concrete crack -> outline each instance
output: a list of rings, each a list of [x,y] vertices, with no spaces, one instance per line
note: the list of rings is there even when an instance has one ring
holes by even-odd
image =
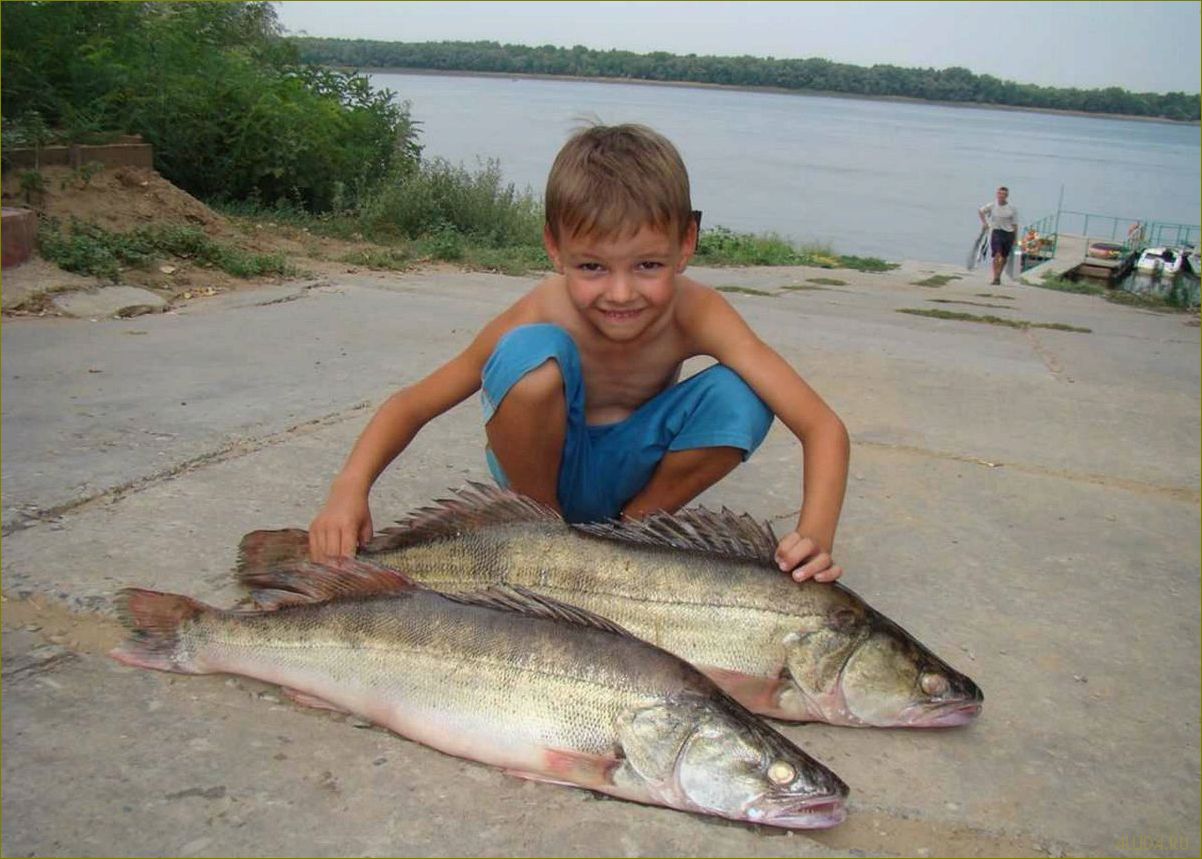
[[[0,527],[0,535],[7,536],[46,521],[57,519],[66,513],[88,508],[99,504],[117,501],[126,496],[200,468],[238,458],[286,441],[299,435],[307,434],[348,420],[372,404],[364,400],[347,409],[295,424],[279,432],[260,437],[233,441],[214,451],[207,452],[150,475],[138,478],[53,507],[26,509]]]
[[[934,459],[963,462],[990,468],[1004,468],[1026,474],[1057,478],[1130,491],[1141,494],[1159,495],[1199,505],[1202,500],[1196,488],[1158,484],[1107,475],[1073,471],[1068,469],[1058,469],[1024,463],[989,460],[974,456],[931,450],[914,446],[853,439],[853,445],[900,452]]]

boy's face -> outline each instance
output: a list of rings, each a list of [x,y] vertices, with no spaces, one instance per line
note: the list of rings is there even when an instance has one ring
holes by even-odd
[[[654,227],[645,226],[632,236],[619,238],[562,235],[558,242],[548,229],[543,232],[547,250],[557,270],[565,276],[569,295],[576,308],[602,336],[612,340],[629,341],[639,337],[668,311],[676,295],[676,276],[683,272],[696,246],[697,227],[692,222],[683,242]]]

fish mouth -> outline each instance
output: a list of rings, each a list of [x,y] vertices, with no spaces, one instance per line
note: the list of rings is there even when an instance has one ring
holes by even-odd
[[[835,826],[843,822],[847,816],[846,803],[842,797],[829,796],[810,800],[803,803],[791,805],[777,813],[770,814],[761,822],[774,826],[793,829],[823,829]]]
[[[956,727],[971,723],[979,716],[983,706],[981,701],[960,701],[921,711],[906,722],[910,727],[923,728],[933,728]]]

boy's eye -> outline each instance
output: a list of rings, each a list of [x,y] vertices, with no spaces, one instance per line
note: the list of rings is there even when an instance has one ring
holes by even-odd
[[[602,270],[602,266],[598,263],[590,262],[586,262],[578,264],[577,268],[582,271],[592,273],[598,272]]]
[[[644,270],[656,270],[663,267],[663,263],[658,261],[650,260],[648,261],[643,261],[638,264],[639,269]]]

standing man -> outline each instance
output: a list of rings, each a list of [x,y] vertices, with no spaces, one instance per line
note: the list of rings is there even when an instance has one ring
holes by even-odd
[[[1018,228],[1018,212],[1008,201],[1008,187],[1002,186],[996,190],[996,200],[981,207],[978,212],[982,225],[990,228],[990,248],[992,256],[993,285],[1000,285],[1000,275],[1014,246]]]

